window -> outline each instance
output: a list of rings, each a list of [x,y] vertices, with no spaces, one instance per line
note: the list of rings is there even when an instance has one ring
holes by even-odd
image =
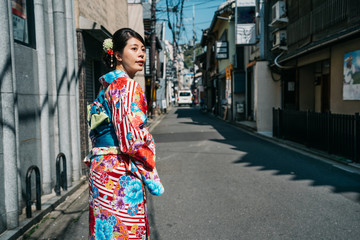
[[[34,28],[33,0],[11,0],[12,6],[13,31],[14,39],[17,42],[31,47],[35,47]]]
[[[180,92],[179,96],[183,96],[183,97],[187,96],[191,96],[191,93],[189,92]]]
[[[255,23],[255,6],[250,6],[252,7],[238,7],[238,15],[237,23],[240,24],[246,24]]]

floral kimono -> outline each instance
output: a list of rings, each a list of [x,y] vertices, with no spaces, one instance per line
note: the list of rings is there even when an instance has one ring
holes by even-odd
[[[99,80],[105,88],[88,109],[88,119],[91,129],[90,136],[93,143],[93,147],[85,161],[90,168],[89,179],[89,190],[90,194],[89,205],[89,225],[90,239],[149,239],[149,229],[146,204],[145,185],[151,194],[161,195],[164,191],[155,167],[155,142],[145,126],[147,120],[146,115],[147,103],[141,88],[138,83],[128,77],[124,71],[115,70],[103,76]]]

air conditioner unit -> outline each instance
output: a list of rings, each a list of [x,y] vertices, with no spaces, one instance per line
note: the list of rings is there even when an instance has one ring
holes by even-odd
[[[276,47],[285,47],[287,44],[287,34],[286,30],[278,30],[273,33],[273,45],[274,49]]]
[[[272,22],[274,22],[283,18],[286,18],[286,10],[285,1],[277,1],[272,7]]]

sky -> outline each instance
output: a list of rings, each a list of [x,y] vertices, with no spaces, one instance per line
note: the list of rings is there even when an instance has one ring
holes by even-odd
[[[183,13],[183,21],[185,28],[185,33],[182,33],[179,44],[188,43],[192,40],[193,36],[193,4],[195,7],[195,22],[196,38],[196,42],[201,42],[202,30],[209,28],[215,12],[218,8],[221,3],[226,2],[226,0],[185,0],[184,4]],[[164,22],[168,17],[166,12],[166,0],[160,0],[156,6],[158,11],[156,17],[158,22]],[[173,41],[171,32],[168,27],[168,22],[165,23],[166,29],[166,33],[165,38],[171,42]],[[168,0],[169,6],[173,6],[182,0]],[[170,12],[170,20],[174,14],[171,13]],[[173,23],[172,19],[170,23]]]

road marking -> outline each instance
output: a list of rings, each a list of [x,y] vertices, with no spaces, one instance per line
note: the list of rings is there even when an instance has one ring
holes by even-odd
[[[343,165],[333,164],[334,165],[331,165],[335,167],[351,173],[356,173],[356,171],[353,171],[355,170],[351,168]]]

